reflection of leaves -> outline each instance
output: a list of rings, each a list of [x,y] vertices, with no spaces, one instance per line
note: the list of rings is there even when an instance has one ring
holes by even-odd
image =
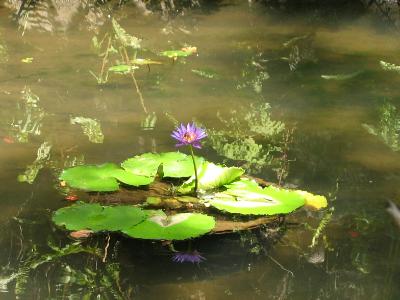
[[[10,135],[15,136],[15,139],[22,143],[27,143],[29,139],[29,135],[37,135],[37,136],[41,134],[42,121],[46,115],[45,111],[38,105],[40,100],[38,96],[31,92],[32,91],[28,88],[26,86],[22,92],[22,102],[18,104],[18,111],[22,115],[18,117],[15,117],[11,124],[11,128],[14,132]]]
[[[384,143],[388,146],[394,151],[400,151],[400,142],[399,138],[400,128],[400,115],[395,106],[389,103],[384,103],[380,108],[379,122],[378,126],[363,124],[363,126],[370,134],[378,136],[382,139]]]
[[[147,114],[145,118],[141,121],[141,126],[140,124],[141,129],[146,130],[153,130],[155,127],[157,120],[157,116],[155,112],[153,112],[148,114]]]
[[[5,44],[2,40],[2,39],[0,34],[0,63],[6,63],[8,60],[9,59],[8,52],[7,48]]]
[[[253,57],[250,61],[245,63],[243,70],[241,75],[242,79],[237,85],[237,89],[241,89],[249,87],[252,88],[255,93],[260,94],[262,91],[264,81],[268,80],[270,77],[269,73],[265,69],[258,61],[258,57]]]
[[[95,143],[102,143],[104,139],[104,136],[102,132],[100,123],[97,120],[89,118],[83,117],[71,117],[70,121],[72,125],[73,124],[77,124],[81,125],[83,132],[86,136],[88,136],[90,142]]]
[[[301,36],[295,37],[284,43],[283,46],[290,49],[289,57],[288,59],[289,67],[291,71],[295,71],[298,67],[300,65],[304,63],[311,62],[316,62],[317,60],[314,47],[314,42],[315,34],[308,34]]]
[[[52,147],[52,145],[48,142],[43,142],[37,151],[37,157],[33,163],[31,165],[27,166],[27,168],[24,173],[19,175],[18,177],[18,181],[22,182],[26,182],[30,184],[32,184],[34,181],[39,171],[44,167],[48,160],[50,156],[50,151]]]
[[[36,248],[32,249],[29,255],[21,264],[16,272],[12,274],[2,278],[0,282],[0,286],[7,287],[8,284],[15,280],[15,286],[14,290],[17,295],[23,295],[26,291],[26,287],[30,278],[30,273],[35,270],[39,267],[47,263],[53,263],[58,260],[66,256],[75,254],[80,253],[88,253],[93,255],[100,256],[100,254],[97,248],[87,247],[82,246],[80,243],[72,243],[62,248],[49,244],[50,247],[54,252],[42,255],[38,255]]]
[[[274,159],[274,154],[281,150],[279,145],[282,139],[282,134],[285,128],[284,122],[271,120],[270,105],[267,103],[260,105],[251,105],[249,109],[240,109],[248,112],[239,114],[237,111],[232,111],[230,118],[223,118],[221,114],[217,115],[226,128],[221,130],[208,130],[210,144],[219,154],[233,160],[244,162],[243,167],[247,168],[253,171],[259,171],[263,166],[271,164]]]
[[[112,22],[113,27],[115,34],[115,36],[124,47],[130,47],[134,49],[140,49],[140,47],[141,39],[138,38],[128,34],[119,24],[113,17]]]
[[[218,79],[219,77],[219,76],[216,72],[212,70],[198,69],[192,69],[191,71],[195,74],[201,77],[209,79]]]
[[[272,138],[277,135],[281,134],[285,128],[285,124],[279,121],[274,121],[271,119],[271,115],[270,111],[271,107],[267,102],[257,107],[252,104],[250,105],[250,109],[247,113],[244,118],[247,122],[249,126],[249,130],[266,138]]]

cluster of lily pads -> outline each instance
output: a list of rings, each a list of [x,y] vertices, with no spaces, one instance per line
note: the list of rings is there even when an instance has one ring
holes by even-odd
[[[194,198],[195,184],[195,177],[193,166],[192,157],[180,152],[167,152],[165,153],[146,153],[132,157],[122,162],[120,166],[110,163],[99,165],[84,165],[66,169],[60,174],[60,180],[71,188],[83,190],[89,192],[116,192],[121,189],[139,189],[148,190],[148,186],[161,181],[166,181],[176,185],[166,196],[183,202],[194,201],[204,209],[190,210],[178,213],[172,210],[149,209],[150,200],[138,205],[113,205],[103,206],[97,203],[89,203],[79,202],[70,206],[59,209],[53,214],[53,221],[58,225],[72,231],[85,230],[90,230],[94,232],[105,231],[117,231],[134,238],[165,240],[183,240],[203,235],[213,230],[216,224],[215,215],[222,214],[230,214],[252,216],[270,216],[288,214],[305,205],[310,205],[318,209],[327,205],[325,197],[311,194],[303,191],[290,190],[270,185],[266,187],[261,186],[254,180],[244,176],[244,170],[237,167],[228,167],[212,163],[199,156],[195,156],[198,174],[198,190]]]

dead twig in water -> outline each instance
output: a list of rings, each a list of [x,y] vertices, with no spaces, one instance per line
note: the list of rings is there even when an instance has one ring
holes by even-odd
[[[283,270],[285,271],[293,277],[294,277],[294,273],[286,268],[275,259],[269,255],[267,254],[266,253],[267,257],[268,257]]]
[[[108,234],[107,236],[105,249],[104,250],[104,255],[102,261],[104,264],[106,261],[106,259],[108,254],[108,250],[110,243],[110,235]]]

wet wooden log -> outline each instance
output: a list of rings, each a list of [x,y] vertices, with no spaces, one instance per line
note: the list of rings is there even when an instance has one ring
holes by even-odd
[[[90,202],[95,202],[107,205],[111,204],[116,205],[142,205],[149,209],[162,209],[172,214],[178,212],[199,212],[214,216],[216,220],[216,225],[210,234],[224,234],[238,231],[254,229],[264,225],[275,224],[278,222],[278,217],[269,217],[265,216],[259,217],[245,217],[221,212],[211,207],[207,207],[200,202],[198,198],[191,196],[179,196],[174,193],[174,186],[170,183],[157,181],[145,188],[121,188],[118,192],[108,193],[89,193]],[[256,180],[260,185],[265,186],[273,184],[258,178],[251,178]]]

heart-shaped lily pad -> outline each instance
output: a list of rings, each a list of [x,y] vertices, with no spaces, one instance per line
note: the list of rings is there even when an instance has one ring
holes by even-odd
[[[89,191],[94,191],[105,192],[119,190],[119,185],[118,180],[126,184],[136,186],[147,185],[153,182],[154,178],[133,174],[120,168],[116,165],[111,163],[107,163],[99,166],[94,165],[80,166],[75,167],[64,170],[60,176],[60,180],[64,181],[71,187]]]
[[[227,190],[223,192],[215,194],[213,198],[208,202],[215,208],[232,213],[251,215],[267,215],[286,214],[291,212],[304,205],[305,203],[305,197],[295,191],[288,190],[270,186],[263,188],[253,181],[242,177],[240,181],[227,185]]]
[[[87,229],[95,231],[121,231],[136,225],[144,220],[146,215],[142,209],[136,207],[123,205],[124,206],[102,206],[98,204],[91,204],[80,202],[79,203],[66,207],[60,209],[55,212],[52,219],[59,226],[65,226],[66,229],[71,230],[80,230]]]
[[[215,221],[213,217],[207,215],[196,213],[182,213],[170,216],[168,216],[162,211],[148,211],[148,216],[146,220],[139,224],[123,231],[127,235],[135,238],[165,240],[183,240],[200,236],[212,230],[215,226]]]
[[[163,165],[163,176],[166,177],[180,178],[187,177],[194,175],[194,170],[192,157],[183,153],[179,152],[169,152],[160,154],[160,158]],[[195,156],[195,161],[197,166],[203,165],[204,158]]]
[[[152,153],[145,153],[125,160],[121,165],[124,169],[134,174],[152,177],[156,175],[160,165],[163,167],[163,177],[183,178],[192,176],[194,172],[192,157],[180,152],[167,152],[162,154]],[[204,160],[202,157],[195,157],[197,165],[201,165]]]

